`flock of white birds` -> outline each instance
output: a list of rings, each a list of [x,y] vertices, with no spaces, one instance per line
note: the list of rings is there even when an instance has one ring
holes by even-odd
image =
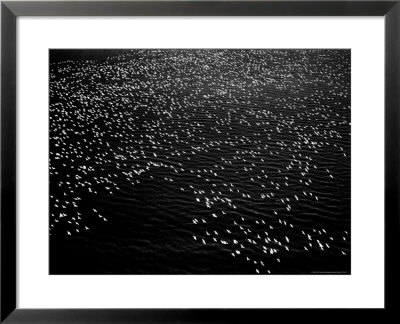
[[[319,50],[134,50],[100,59],[64,60],[50,64],[50,236],[58,229],[66,236],[76,236],[96,229],[96,221],[113,223],[112,215],[105,214],[96,206],[81,208],[91,194],[113,199],[124,186],[134,190],[144,179],[156,181],[158,186],[175,184],[183,194],[192,197],[194,207],[208,211],[201,217],[191,217],[193,229],[190,239],[202,246],[214,246],[225,251],[235,258],[251,263],[255,273],[273,273],[274,264],[284,262],[283,258],[291,253],[310,253],[316,251],[347,256],[350,250],[350,219],[345,220],[345,225],[335,232],[329,222],[337,221],[327,217],[325,223],[319,221],[326,215],[298,215],[297,210],[302,206],[321,206],[320,211],[330,198],[324,191],[335,192],[341,172],[350,176],[350,57],[347,51]],[[304,226],[299,217],[309,218],[312,225]],[[154,176],[155,169],[163,169],[163,178]]]

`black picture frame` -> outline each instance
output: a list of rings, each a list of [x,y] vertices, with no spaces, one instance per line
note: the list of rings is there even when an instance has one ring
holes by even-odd
[[[367,318],[371,320],[382,321],[396,311],[400,269],[397,261],[398,255],[400,224],[399,210],[400,148],[400,1],[320,1],[272,1],[166,1],[1,1],[1,179],[1,304],[0,321],[7,323],[140,323],[144,322],[149,323],[187,323],[254,322],[272,320],[271,316],[277,316],[282,320],[295,316],[313,321],[327,318],[343,320],[343,316],[354,315],[360,316],[357,320]],[[24,309],[16,308],[17,293],[16,270],[16,194],[17,188],[16,175],[17,153],[16,146],[17,131],[16,116],[16,53],[17,30],[16,19],[20,16],[384,16],[385,24],[385,195],[385,309],[364,310],[358,309],[292,309],[290,313],[285,309],[114,309]]]

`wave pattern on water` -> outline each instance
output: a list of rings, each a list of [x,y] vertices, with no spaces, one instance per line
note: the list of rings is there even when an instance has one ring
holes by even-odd
[[[52,50],[50,54],[50,273],[173,274],[273,274],[350,273],[350,142],[351,122],[350,97],[351,83],[350,50],[221,50],[217,49],[181,50]]]

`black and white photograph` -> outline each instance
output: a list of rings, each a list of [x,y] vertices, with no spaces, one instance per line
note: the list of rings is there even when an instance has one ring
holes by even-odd
[[[54,275],[108,274],[116,275],[351,275],[351,49],[207,49],[49,49],[49,274]]]

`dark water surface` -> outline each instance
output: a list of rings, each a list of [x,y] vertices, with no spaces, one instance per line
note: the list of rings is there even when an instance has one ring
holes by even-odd
[[[281,274],[350,273],[350,135],[351,50],[50,50],[50,274]]]

